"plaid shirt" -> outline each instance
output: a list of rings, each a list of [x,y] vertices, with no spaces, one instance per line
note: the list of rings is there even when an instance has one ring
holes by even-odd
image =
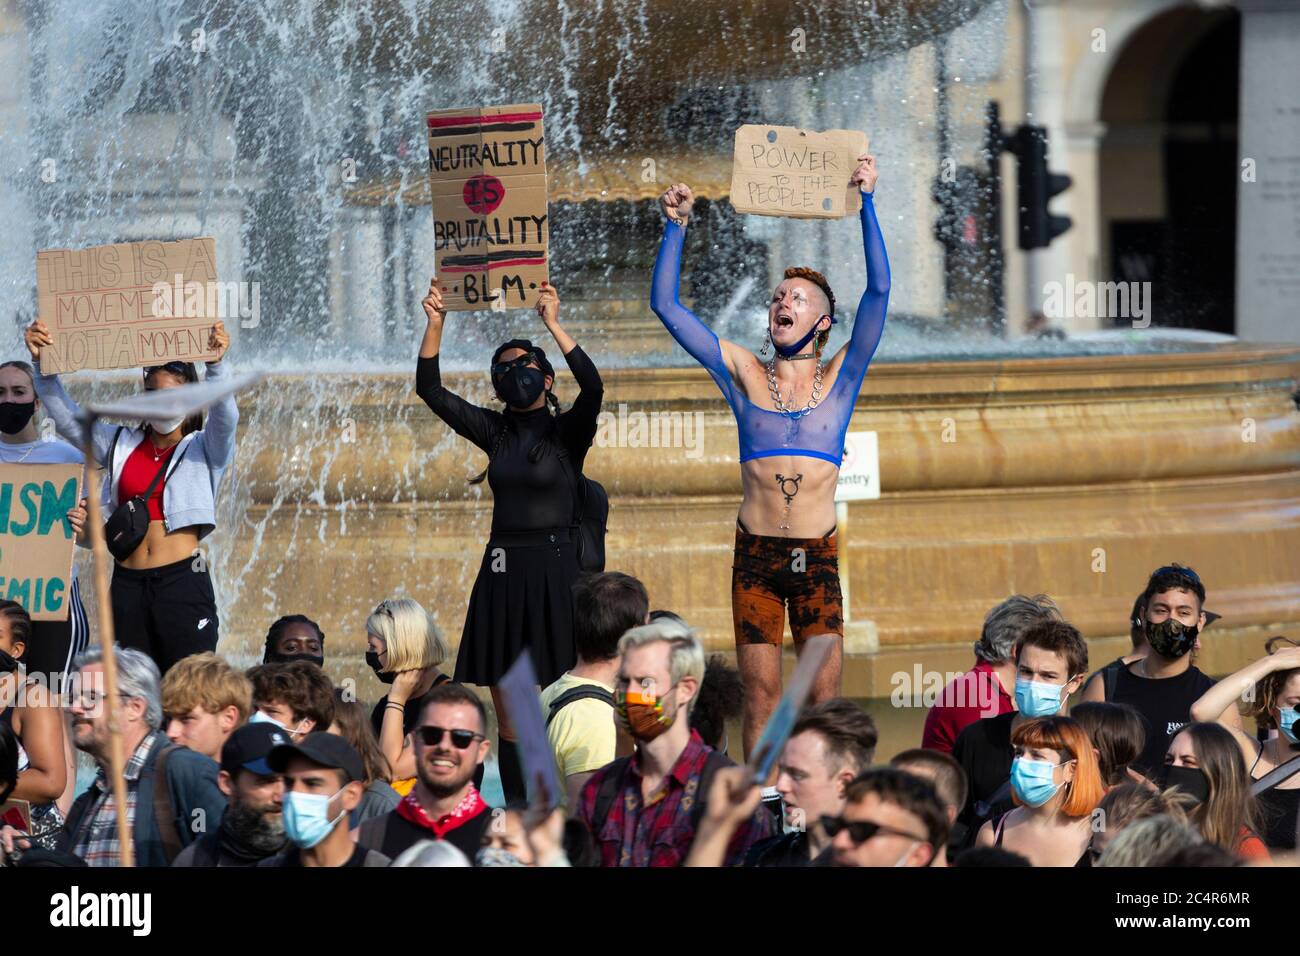
[[[93,867],[115,867],[120,865],[120,843],[118,839],[116,809],[111,786],[108,782],[106,772],[101,766],[90,789],[95,794],[79,828],[72,852],[86,861],[87,865]],[[136,800],[139,777],[144,764],[158,737],[158,731],[151,731],[142,741],[126,763],[123,775],[126,783],[127,799],[126,813],[129,832],[134,830]]]
[[[596,772],[584,787],[579,800],[579,818],[590,827],[601,856],[601,865],[608,867],[676,867],[683,864],[695,835],[692,823],[692,810],[697,799],[705,799],[707,795],[697,793],[703,768],[711,750],[693,729],[688,744],[658,788],[647,800],[642,801],[642,777],[639,767],[639,752],[629,761],[623,785],[603,823],[593,824],[597,795],[602,781],[613,765]],[[738,865],[754,843],[772,836],[775,830],[773,814],[761,805],[751,818],[739,827],[728,846],[725,865]]]

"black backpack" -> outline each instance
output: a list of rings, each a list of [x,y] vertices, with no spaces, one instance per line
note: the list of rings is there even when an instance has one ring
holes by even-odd
[[[578,563],[581,571],[599,573],[605,570],[605,540],[609,511],[608,493],[599,482],[578,473],[576,477],[576,497],[574,535]]]
[[[589,684],[584,684],[570,689],[558,697],[550,706],[545,724],[548,729],[560,711],[570,704],[583,699],[600,699],[612,708],[616,705],[613,694],[605,688]]]
[[[590,827],[593,838],[598,839],[601,830],[623,786],[632,756],[617,758],[608,768],[603,777],[596,795]],[[690,811],[691,828],[697,832],[707,806],[707,799],[715,773],[722,767],[732,766],[733,762],[724,754],[711,750],[701,771],[699,782]]]

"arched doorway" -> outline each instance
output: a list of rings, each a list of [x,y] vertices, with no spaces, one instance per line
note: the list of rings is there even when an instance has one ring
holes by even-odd
[[[1130,36],[1107,79],[1099,116],[1107,129],[1098,152],[1102,271],[1110,280],[1151,282],[1152,324],[1236,333],[1235,290],[1239,69],[1242,21],[1237,10],[1178,7],[1154,17]]]

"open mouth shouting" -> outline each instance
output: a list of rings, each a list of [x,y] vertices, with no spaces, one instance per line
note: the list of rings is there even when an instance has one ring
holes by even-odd
[[[786,330],[793,329],[794,325],[794,318],[790,313],[782,311],[778,313],[775,318],[774,325],[774,330]]]

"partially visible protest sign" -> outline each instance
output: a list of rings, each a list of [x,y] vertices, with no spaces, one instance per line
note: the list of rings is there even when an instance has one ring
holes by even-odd
[[[835,638],[830,635],[818,635],[808,639],[799,654],[798,663],[781,699],[772,713],[748,761],[756,782],[763,785],[779,757],[809,694],[817,674],[834,644]]]
[[[230,314],[228,304],[216,300],[230,292],[217,281],[214,240],[208,237],[169,242],[151,241],[113,244],[82,249],[49,249],[36,254],[38,317],[48,328],[54,343],[41,349],[41,369],[46,373],[153,366],[173,361],[202,362],[217,357],[208,347],[209,331],[220,314]]]
[[[21,603],[34,621],[65,621],[68,617],[68,603],[75,537],[67,513],[78,505],[82,466],[74,464],[31,465],[25,464],[1,464],[0,469],[0,597]]]
[[[435,272],[444,291],[444,305],[452,311],[527,307],[536,303],[542,282],[548,279],[549,225],[548,221],[546,162],[541,105],[525,104],[432,111],[427,114],[429,165],[435,233]]]
[[[529,652],[525,649],[497,685],[509,719],[515,730],[519,754],[528,788],[530,805],[548,810],[557,806],[563,801],[564,791],[560,788],[554,754],[547,739],[541,707],[538,683]]]
[[[849,179],[858,165],[857,157],[867,152],[868,140],[864,133],[850,130],[808,131],[792,127],[744,125],[736,130],[730,200],[736,212],[798,218],[838,218],[861,211],[860,188]]]

